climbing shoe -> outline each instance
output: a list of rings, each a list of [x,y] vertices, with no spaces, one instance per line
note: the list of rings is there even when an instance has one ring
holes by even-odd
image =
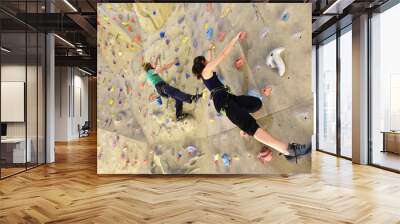
[[[192,101],[192,102],[196,103],[200,98],[202,98],[203,93],[201,93],[199,94],[193,95],[191,99]]]
[[[306,144],[308,145],[303,144],[291,143],[288,145],[288,149],[289,155],[285,155],[286,159],[290,161],[294,159],[296,160],[296,164],[297,162],[298,157],[300,157],[309,154],[311,151],[311,144]]]
[[[182,114],[177,116],[176,120],[179,121],[183,120],[190,115],[187,113],[182,113]]]

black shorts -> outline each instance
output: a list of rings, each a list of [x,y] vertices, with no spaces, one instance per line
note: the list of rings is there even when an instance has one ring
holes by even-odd
[[[255,112],[259,110],[262,106],[262,102],[259,98],[251,96],[244,95],[238,96],[231,94],[225,91],[220,91],[214,95],[213,100],[215,108],[218,112],[223,112],[220,110],[224,110],[229,120],[239,127],[243,131],[252,136],[254,135],[259,126],[254,118],[249,114]]]

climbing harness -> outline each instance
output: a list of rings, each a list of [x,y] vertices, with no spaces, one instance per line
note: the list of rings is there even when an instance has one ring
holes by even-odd
[[[230,87],[226,85],[212,89],[214,90],[211,90],[210,98],[213,99],[215,95],[219,92],[223,92],[227,93],[226,97],[225,104],[221,106],[221,108],[217,111],[220,116],[226,115],[226,109],[228,106],[227,102],[229,97],[229,94],[231,91]]]

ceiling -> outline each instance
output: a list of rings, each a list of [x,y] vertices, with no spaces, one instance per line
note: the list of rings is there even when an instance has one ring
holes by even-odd
[[[23,51],[25,44],[25,38],[22,38],[26,28],[31,31],[48,32],[54,32],[72,44],[69,44],[59,38],[55,38],[56,52],[56,65],[74,65],[88,70],[95,74],[96,72],[96,19],[97,13],[96,8],[96,4],[102,2],[133,2],[131,1],[105,0],[47,0],[47,5],[45,0],[0,0],[0,24],[3,33],[8,33],[1,38],[4,38],[1,45],[14,49],[15,55],[19,53],[27,54]],[[313,43],[317,42],[332,32],[335,32],[337,21],[349,16],[349,20],[351,24],[351,17],[367,10],[378,6],[389,0],[293,0],[289,1],[267,0],[263,1],[250,1],[253,2],[267,2],[306,3],[312,3],[313,17],[312,21],[313,25]],[[35,51],[36,46],[28,40],[28,55]],[[328,15],[323,12],[329,11]],[[152,1],[141,1],[144,2],[154,2]],[[51,9],[52,13],[48,13]]]

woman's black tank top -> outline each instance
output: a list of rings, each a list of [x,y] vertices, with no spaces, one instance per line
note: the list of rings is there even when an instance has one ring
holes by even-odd
[[[205,86],[211,91],[214,89],[219,87],[223,87],[224,86],[218,78],[217,74],[215,73],[217,72],[213,72],[213,76],[209,79],[205,80],[206,79],[202,79]]]

